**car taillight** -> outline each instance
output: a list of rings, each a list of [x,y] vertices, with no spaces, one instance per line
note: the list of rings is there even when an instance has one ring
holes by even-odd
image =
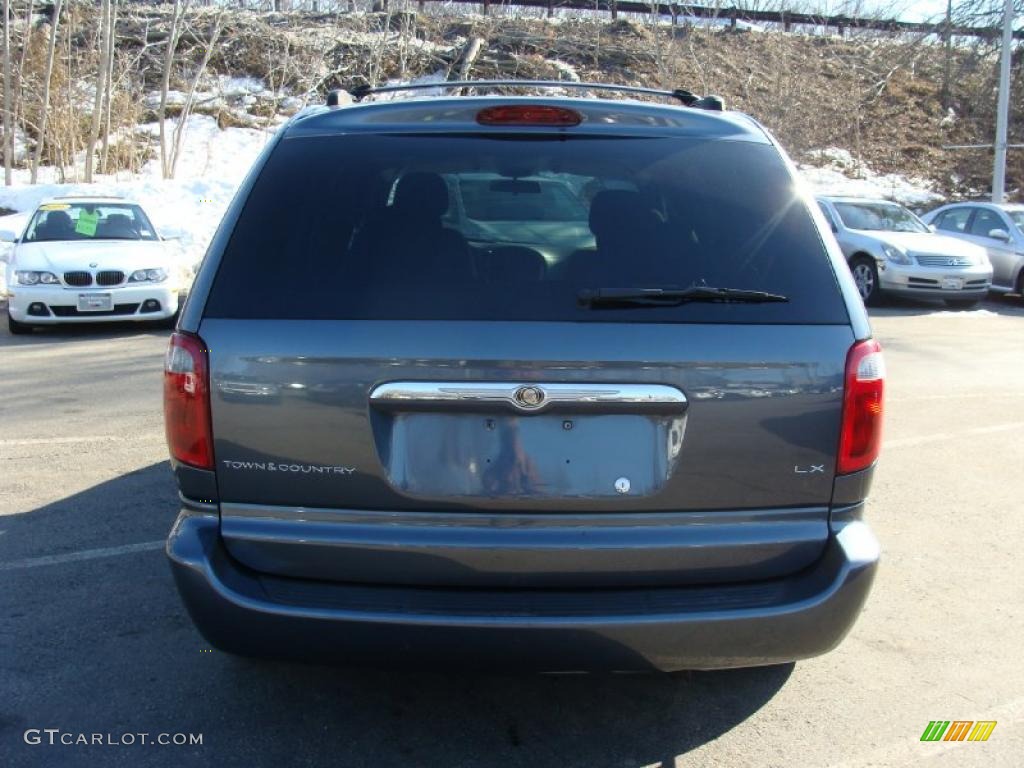
[[[164,377],[164,409],[166,434],[170,452],[173,458],[180,462],[204,469],[214,469],[210,409],[208,356],[205,344],[197,336],[176,332],[171,337],[165,360]]]
[[[582,115],[574,110],[558,107],[542,105],[510,105],[489,107],[481,110],[477,113],[477,122],[483,125],[530,125],[568,127],[579,125],[582,120]]]
[[[856,343],[849,351],[846,363],[844,404],[837,467],[837,474],[847,474],[867,468],[877,459],[881,445],[885,367],[880,344],[873,339]]]

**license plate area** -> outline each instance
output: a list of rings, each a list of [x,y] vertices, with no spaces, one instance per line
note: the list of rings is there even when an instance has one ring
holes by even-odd
[[[675,468],[682,445],[685,422],[684,415],[648,414],[602,414],[550,413],[527,416],[470,413],[400,412],[387,416],[377,440],[390,483],[404,493],[422,498],[441,499],[473,497],[491,499],[621,498],[649,496],[661,489]]]
[[[940,282],[941,289],[946,290],[962,290],[964,286],[964,279],[960,277],[943,277]]]
[[[79,312],[90,312],[111,311],[113,308],[112,295],[109,293],[97,293],[82,293],[78,294],[78,298],[77,307]]]

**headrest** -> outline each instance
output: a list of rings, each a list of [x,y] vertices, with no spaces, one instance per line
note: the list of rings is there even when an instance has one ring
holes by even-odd
[[[626,232],[641,232],[654,223],[655,218],[651,210],[646,206],[640,193],[628,190],[602,190],[592,198],[589,215],[589,226],[593,234],[598,238],[612,236]]]
[[[60,210],[49,211],[46,220],[46,227],[56,229],[68,229],[72,227],[73,223],[71,217],[66,211]]]
[[[399,181],[395,190],[393,205],[395,211],[414,218],[433,218],[438,219],[447,212],[449,204],[449,194],[447,184],[438,173],[416,172],[404,175]]]

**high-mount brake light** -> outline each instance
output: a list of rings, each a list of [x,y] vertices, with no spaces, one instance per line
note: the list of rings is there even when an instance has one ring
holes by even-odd
[[[837,474],[848,474],[868,468],[877,458],[881,448],[885,367],[881,347],[877,341],[871,339],[855,344],[848,353],[845,374],[845,389],[840,441],[837,465]]]
[[[556,127],[571,127],[579,125],[582,121],[582,116],[577,111],[559,107],[543,105],[508,105],[490,107],[480,110],[477,114],[476,119],[479,124],[490,126],[519,125],[549,126]]]
[[[164,409],[166,436],[171,455],[177,461],[203,469],[213,469],[214,465],[210,407],[208,349],[198,336],[176,332],[171,337],[165,360],[164,377]]]

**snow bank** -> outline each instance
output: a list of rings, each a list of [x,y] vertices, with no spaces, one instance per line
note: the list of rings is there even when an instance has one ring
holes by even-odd
[[[159,230],[179,235],[180,256],[190,268],[199,262],[237,187],[271,135],[268,131],[244,128],[219,129],[213,117],[192,115],[187,123],[182,154],[173,180],[161,179],[159,158],[150,161],[137,177],[98,176],[93,184],[61,184],[53,182],[29,185],[27,171],[16,171],[17,184],[11,187],[0,187],[0,207],[12,209],[22,214],[20,219],[13,216],[0,218],[0,228],[21,230],[31,212],[45,199],[60,195],[83,194],[119,195],[140,203]],[[158,123],[141,126],[139,130],[158,137]],[[53,179],[53,169],[41,169],[40,178]]]
[[[441,88],[428,88],[419,90],[387,92],[376,94],[372,97],[375,102],[380,101],[402,100],[424,98],[435,98],[445,96],[448,92]],[[413,85],[436,83],[443,83],[448,79],[446,70],[441,69],[431,73],[426,74],[410,79],[390,79],[384,84],[390,86]]]
[[[944,201],[943,195],[935,192],[932,182],[924,179],[909,177],[899,174],[877,174],[862,163],[858,163],[848,150],[835,147],[811,151],[808,155],[812,158],[812,163],[799,165],[801,175],[815,194],[824,195],[890,199],[915,209],[931,209]]]

